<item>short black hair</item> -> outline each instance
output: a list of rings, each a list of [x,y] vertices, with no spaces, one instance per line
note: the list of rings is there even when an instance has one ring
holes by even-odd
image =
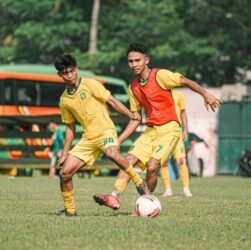
[[[59,71],[57,72],[62,72],[66,69],[69,68],[78,66],[77,65],[77,63],[75,57],[69,54],[64,54],[60,56],[58,56],[55,60],[54,64],[55,68]]]
[[[127,52],[127,56],[130,52],[137,52],[147,55],[148,51],[147,47],[143,44],[137,43],[131,43],[128,48]]]

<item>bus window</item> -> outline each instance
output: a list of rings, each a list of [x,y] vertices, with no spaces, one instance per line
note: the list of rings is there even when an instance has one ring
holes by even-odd
[[[16,85],[16,89],[17,105],[38,106],[36,105],[39,105],[38,93],[36,85],[34,82],[24,81],[18,81]]]
[[[65,88],[65,85],[62,80],[56,74],[55,68],[51,65],[39,65],[22,64],[18,65],[0,65],[0,115],[10,116],[13,115],[23,115],[19,111],[20,107],[17,106],[29,106],[28,109],[30,115],[42,115],[53,114],[57,115],[60,114],[59,103],[59,99]],[[107,89],[111,91],[112,95],[129,107],[127,92],[127,85],[124,80],[117,78],[99,75],[95,75],[92,71],[79,70],[79,76],[84,77],[90,77],[99,80]]]
[[[3,89],[3,101],[5,105],[13,105],[15,104],[14,97],[14,80],[4,80]]]
[[[47,106],[58,107],[59,105],[59,99],[65,88],[65,85],[60,83],[49,83],[45,82],[40,84],[41,100],[41,106]]]
[[[110,82],[105,82],[105,85],[104,86],[113,94],[124,94],[126,95],[127,93],[124,88],[124,87],[118,85],[112,84],[108,83]]]

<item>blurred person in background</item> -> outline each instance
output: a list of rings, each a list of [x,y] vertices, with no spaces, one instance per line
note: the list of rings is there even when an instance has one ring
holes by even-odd
[[[188,137],[188,128],[187,117],[185,109],[185,100],[184,95],[181,91],[173,90],[172,91],[172,96],[174,101],[176,113],[177,115],[183,131],[173,152],[173,157],[177,164],[179,168],[179,171],[181,179],[183,186],[183,192],[186,197],[192,197],[192,194],[189,188],[189,171],[187,165],[186,156],[186,152],[184,142],[187,141]],[[161,196],[167,197],[172,196],[173,192],[171,187],[170,174],[169,176],[168,166],[164,166],[160,168],[160,175],[162,179],[164,186],[165,190],[163,195]]]
[[[58,159],[62,156],[63,149],[64,143],[64,135],[62,131],[56,122],[50,122],[49,126],[49,130],[53,132],[52,138],[53,142],[53,150],[51,156],[51,160],[49,173],[48,177],[49,179],[58,178],[58,175],[55,173],[57,172],[56,168]]]

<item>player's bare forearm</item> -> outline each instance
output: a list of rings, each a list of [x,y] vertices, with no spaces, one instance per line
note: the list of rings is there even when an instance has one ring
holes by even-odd
[[[122,114],[123,114],[129,118],[130,119],[136,120],[140,120],[141,117],[136,117],[134,113],[133,113],[123,104],[115,98],[112,96],[110,96],[107,102],[117,111]]]
[[[183,140],[183,141],[187,141],[188,139],[188,122],[186,112],[187,111],[183,110],[181,112],[181,122],[183,126],[184,130],[182,134]]]
[[[68,124],[66,128],[65,135],[65,142],[63,150],[63,155],[66,156],[67,156],[69,150],[70,150],[72,143],[73,140],[75,136],[75,123],[71,123],[73,124]]]
[[[206,92],[206,90],[197,83],[196,82],[189,79],[183,76],[182,76],[180,80],[180,81],[182,85],[183,86],[187,87],[201,95],[203,98]]]
[[[181,113],[181,122],[183,126],[185,132],[188,133],[188,124],[187,115],[185,110],[182,110]]]
[[[130,121],[125,129],[119,137],[119,144],[120,144],[124,141],[135,131],[138,126],[139,126],[140,122],[139,120],[130,120]]]
[[[180,80],[181,85],[189,88],[195,92],[196,92],[201,95],[204,99],[205,105],[208,111],[208,107],[209,105],[213,112],[215,109],[220,107],[221,101],[217,98],[208,92],[202,87],[197,83],[196,82],[189,79],[183,76],[182,76]]]

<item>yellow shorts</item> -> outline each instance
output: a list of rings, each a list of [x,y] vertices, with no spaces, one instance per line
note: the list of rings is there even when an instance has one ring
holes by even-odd
[[[182,158],[186,158],[186,153],[184,144],[182,135],[181,135],[175,148],[173,152],[173,156],[175,160]]]
[[[130,149],[129,153],[137,157],[141,162],[139,165],[140,168],[144,170],[146,164],[151,157],[152,157],[160,161],[162,166],[168,160],[176,145],[180,137],[181,133],[181,128],[177,122],[172,121],[166,124],[159,126],[148,127],[144,132],[135,142]]]
[[[107,147],[114,146],[118,146],[118,139],[116,130],[109,129],[111,130],[104,131],[106,132],[102,135],[92,139],[87,139],[84,134],[83,136],[79,142],[75,145],[73,149],[68,152],[70,154],[84,161],[87,164],[83,167],[86,168],[90,168],[94,163],[101,153],[104,152]]]

